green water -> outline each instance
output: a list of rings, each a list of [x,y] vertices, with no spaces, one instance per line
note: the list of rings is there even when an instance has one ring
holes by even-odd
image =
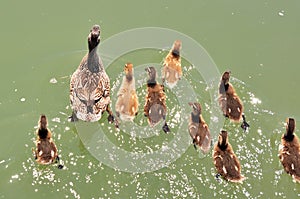
[[[1,34],[0,41],[1,45],[0,102],[1,153],[0,158],[0,198],[142,198],[243,198],[294,198],[300,195],[300,185],[293,182],[290,176],[284,173],[277,156],[278,146],[284,128],[283,123],[286,117],[292,116],[298,121],[300,117],[297,107],[300,106],[298,86],[300,39],[299,11],[300,1],[175,1],[161,0],[159,1],[106,1],[92,1],[76,3],[72,1],[2,1],[0,8]],[[230,133],[230,141],[242,165],[242,173],[248,178],[240,185],[216,180],[211,154],[203,156],[191,146],[177,159],[161,169],[144,173],[134,173],[122,171],[100,162],[80,138],[81,134],[75,124],[67,122],[67,117],[70,113],[68,92],[70,76],[75,70],[86,51],[86,37],[92,24],[100,24],[102,30],[101,37],[103,42],[116,34],[133,28],[150,27],[161,27],[175,30],[189,36],[205,48],[221,73],[228,68],[232,71],[232,81],[245,106],[245,113],[251,126],[249,132],[243,133],[238,125],[225,121],[224,126]],[[31,150],[34,146],[35,130],[40,113],[46,114],[64,165],[66,169],[59,170],[53,165],[46,167],[37,165],[34,161]],[[174,134],[166,135],[156,129],[152,137],[136,139],[124,132],[117,132],[106,123],[106,115],[98,122],[106,127],[105,135],[116,145],[128,151],[146,151],[148,147],[156,149],[176,138]],[[117,84],[116,80],[122,78],[122,68],[125,62],[130,61],[137,66],[149,63],[160,64],[167,51],[155,49],[135,50],[115,59],[112,54],[104,54],[104,58],[114,60],[107,70],[112,86]],[[195,100],[200,101],[204,107],[203,115],[210,124],[217,125],[211,106],[216,97],[209,94],[214,88],[205,82],[202,74],[189,70],[184,70],[184,78],[195,91]],[[188,116],[190,109],[181,109],[173,92],[167,89],[167,94],[170,98],[168,104],[171,111],[169,117],[175,133],[179,127],[171,120],[178,112],[184,110]],[[134,121],[151,133],[141,112],[144,102],[144,86],[138,89],[140,101],[140,113]],[[184,59],[183,66],[188,69],[191,63]],[[188,47],[183,43],[183,53],[188,52]],[[52,78],[56,79],[58,83],[49,83]],[[212,132],[215,140],[218,132]],[[132,132],[138,136],[140,132]],[[185,135],[189,138],[187,130]]]

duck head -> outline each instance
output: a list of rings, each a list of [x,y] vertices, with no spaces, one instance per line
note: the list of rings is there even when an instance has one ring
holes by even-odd
[[[219,93],[222,94],[226,92],[228,90],[229,86],[230,73],[232,72],[228,71],[225,71],[222,76],[221,79],[219,87]]]
[[[223,130],[222,130],[219,135],[218,138],[218,146],[223,150],[225,150],[227,148],[228,144],[228,135],[227,131]]]
[[[47,119],[45,115],[43,114],[42,114],[39,119],[39,120],[38,124],[40,129],[46,129],[47,127]]]
[[[47,138],[48,133],[47,126],[47,119],[45,115],[43,113],[40,117],[38,124],[39,125],[38,134],[38,135],[40,139],[44,139]]]
[[[100,26],[98,25],[94,25],[90,31],[89,36],[88,34],[88,39],[89,51],[91,51],[95,48],[97,47],[100,42]]]
[[[294,133],[293,135],[295,128],[295,120],[292,118],[287,118],[286,121],[286,132],[284,136],[286,140],[292,141],[294,137]]]
[[[222,76],[222,79],[221,80],[225,85],[228,84],[230,77],[231,71],[225,71]]]
[[[128,81],[132,80],[133,70],[133,64],[131,63],[127,63],[126,65],[125,63],[124,70],[125,74]]]
[[[180,58],[180,54],[181,46],[182,44],[180,40],[176,40],[173,44],[172,51],[172,55],[178,58],[179,56]]]
[[[147,72],[149,78],[148,83],[149,84],[150,83],[154,84],[152,83],[156,83],[156,72],[155,68],[151,66],[152,67],[148,67],[144,70]]]
[[[200,103],[194,102],[189,102],[188,104],[193,108],[192,113],[195,115],[200,115],[201,113],[201,109],[202,111]]]

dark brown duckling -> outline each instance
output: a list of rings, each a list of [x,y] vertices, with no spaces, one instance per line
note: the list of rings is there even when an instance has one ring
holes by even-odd
[[[103,112],[107,111],[109,115],[108,119],[110,123],[114,121],[116,126],[118,126],[116,121],[110,108],[110,79],[106,73],[101,59],[97,52],[97,48],[100,42],[100,25],[94,25],[90,31],[88,38],[88,47],[89,51],[83,58],[77,69],[73,74],[71,78],[70,85],[70,97],[71,107],[73,111],[71,118],[70,116],[71,121],[75,121],[79,119],[86,121],[94,122],[100,120]]]
[[[213,156],[214,164],[217,170],[218,174],[219,174],[225,178],[223,179],[229,180],[227,181],[242,183],[242,182],[245,178],[245,177],[241,175],[241,166],[238,159],[234,153],[232,147],[228,141],[228,135],[227,131],[222,130],[218,137],[218,141],[215,145],[214,148]]]
[[[174,41],[172,48],[169,52],[165,59],[163,64],[162,77],[163,82],[167,81],[166,82],[166,84],[171,88],[172,88],[177,84],[178,80],[180,80],[182,76],[181,59],[180,52],[182,44],[180,40],[175,40],[177,41]]]
[[[124,69],[125,75],[123,79],[122,83],[117,95],[117,101],[115,107],[116,113],[118,117],[122,120],[127,121],[133,121],[134,117],[137,115],[138,111],[139,104],[138,99],[136,92],[133,65],[132,63],[126,63]]]
[[[281,140],[281,144],[279,147],[279,158],[286,172],[291,175],[296,182],[300,182],[300,149],[299,140],[296,134],[294,133],[296,124],[294,119],[292,118],[287,118],[286,123],[286,131],[282,136]]]
[[[156,71],[154,67],[149,67],[145,69],[147,71],[149,79],[147,81],[147,91],[144,108],[144,115],[148,118],[148,122],[151,126],[155,126],[162,118],[164,121],[163,129],[166,133],[170,131],[166,121],[166,115],[167,111],[166,102],[166,96],[164,90],[164,86],[157,83],[156,78]]]
[[[200,103],[194,102],[195,103],[190,102],[189,104],[193,109],[191,113],[189,124],[189,133],[192,139],[193,139],[193,143],[196,150],[197,149],[196,146],[197,144],[199,146],[203,153],[207,153],[209,151],[211,144],[211,137],[209,128],[202,116],[201,112],[201,107]]]
[[[58,155],[57,148],[52,138],[52,136],[51,132],[47,127],[47,123],[48,125],[47,119],[45,115],[41,115],[38,124],[38,128],[36,132],[37,136],[36,144],[35,157],[36,160],[39,164],[46,165],[59,161],[59,157]],[[59,164],[57,167],[61,169],[63,166]]]
[[[245,132],[249,126],[250,128],[250,126],[246,121],[246,119],[243,110],[244,112],[244,107],[242,102],[240,99],[231,83],[229,82],[230,76],[231,71],[225,71],[222,76],[219,86],[219,99],[218,97],[219,104],[223,112],[224,116],[235,122],[239,122],[243,120],[241,127]]]

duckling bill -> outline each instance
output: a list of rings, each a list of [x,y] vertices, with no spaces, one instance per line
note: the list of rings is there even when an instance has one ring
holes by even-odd
[[[239,161],[232,148],[232,147],[228,141],[228,135],[227,131],[222,130],[218,137],[218,142],[216,143],[214,147],[213,156],[214,164],[217,170],[218,174],[219,174],[225,179],[229,181],[234,182],[242,183],[245,178],[245,177],[241,175],[241,166]]]
[[[281,144],[279,147],[279,158],[282,165],[285,171],[292,176],[292,177],[296,182],[300,182],[300,149],[299,140],[296,134],[294,133],[296,124],[295,120],[292,118],[287,118],[286,123],[286,131],[282,136],[281,140]]]
[[[171,88],[172,88],[177,84],[178,80],[180,80],[182,76],[181,59],[180,53],[182,44],[180,40],[175,40],[177,41],[174,41],[172,48],[168,54],[165,58],[163,65],[162,74],[162,79],[164,84],[165,81],[167,85]]]
[[[244,107],[242,102],[240,99],[231,83],[229,82],[230,76],[231,71],[225,71],[222,76],[220,81],[219,88],[219,99],[218,97],[219,104],[223,112],[224,116],[235,122],[239,122],[243,120],[241,127],[245,132],[250,126],[246,121],[246,119],[243,110],[244,112]]]
[[[90,31],[88,38],[88,53],[84,56],[77,69],[73,74],[71,78],[70,85],[70,100],[73,113],[70,121],[75,121],[79,119],[86,121],[92,122],[100,120],[103,112],[107,111],[109,115],[108,119],[110,123],[114,121],[117,127],[117,121],[115,121],[113,114],[110,108],[110,79],[106,73],[101,59],[97,52],[97,48],[100,42],[100,25],[94,25]]]
[[[149,79],[147,81],[147,91],[144,108],[144,115],[148,118],[148,122],[151,126],[155,126],[162,118],[164,121],[163,129],[166,133],[170,131],[166,121],[167,106],[166,105],[166,96],[164,90],[164,86],[157,83],[156,78],[156,71],[154,67],[149,67],[145,69],[147,71]]]
[[[124,69],[125,75],[123,79],[122,83],[117,95],[117,100],[115,108],[117,116],[122,120],[127,121],[133,121],[134,117],[138,114],[138,108],[139,104],[138,99],[136,92],[135,85],[134,71],[132,63],[126,63]]]
[[[189,127],[189,133],[193,141],[193,142],[195,149],[197,149],[196,146],[197,144],[199,146],[203,153],[207,153],[209,151],[211,144],[211,137],[209,128],[202,116],[202,111],[200,103],[196,102],[191,102],[188,104],[192,107],[192,111],[190,116]]]
[[[37,134],[36,147],[35,154],[35,158],[38,163],[43,165],[47,165],[59,161],[58,151],[56,146],[52,138],[52,136],[51,132],[47,127],[47,123],[48,125],[47,119],[45,115],[41,115],[38,124],[38,128],[36,134]],[[59,169],[63,168],[63,167],[60,163],[58,166]]]

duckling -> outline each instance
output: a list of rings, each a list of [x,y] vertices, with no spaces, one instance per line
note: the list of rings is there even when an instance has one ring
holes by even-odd
[[[178,80],[180,80],[182,76],[181,59],[180,52],[182,44],[180,40],[176,40],[173,44],[172,49],[170,50],[163,63],[162,76],[163,84],[166,80],[166,84],[171,88],[172,88],[177,84]]]
[[[191,113],[189,125],[189,131],[190,135],[193,140],[194,148],[197,149],[196,146],[197,145],[199,146],[203,153],[207,153],[209,151],[211,144],[211,137],[209,128],[202,116],[201,112],[201,107],[200,103],[194,102],[195,103],[189,102],[189,104],[193,109]]]
[[[70,85],[70,99],[71,105],[73,112],[71,118],[70,116],[71,121],[75,121],[79,119],[92,122],[97,121],[100,119],[104,111],[107,111],[109,115],[108,119],[110,123],[114,121],[117,127],[117,121],[115,121],[113,114],[110,108],[110,79],[106,73],[101,59],[97,53],[97,47],[100,42],[100,25],[94,25],[90,31],[88,38],[88,47],[89,51],[83,58],[77,69],[73,74],[71,78]]]
[[[300,182],[300,149],[299,140],[296,134],[294,134],[296,124],[294,119],[292,118],[287,118],[286,123],[286,133],[283,134],[281,140],[281,144],[279,147],[279,158],[285,171],[293,177],[293,178],[296,182]]]
[[[47,127],[47,123],[48,125],[47,119],[45,115],[41,115],[38,124],[38,128],[36,132],[37,136],[36,144],[35,157],[36,160],[39,164],[46,165],[53,163],[55,161],[59,161],[59,158],[56,145],[52,139],[52,135],[50,130]],[[62,168],[63,166],[58,164],[58,168]]]
[[[218,137],[218,142],[215,144],[213,154],[214,164],[217,170],[218,174],[219,174],[229,181],[234,182],[242,183],[242,182],[245,178],[245,177],[241,175],[241,166],[238,159],[234,153],[232,147],[228,141],[228,135],[227,131],[222,130]]]
[[[164,90],[164,86],[157,83],[156,78],[156,71],[154,67],[149,67],[145,69],[147,71],[149,79],[147,81],[147,93],[144,108],[144,115],[148,118],[148,122],[151,126],[155,126],[162,118],[164,121],[163,129],[165,133],[169,132],[170,130],[167,124],[166,119],[167,108],[166,105],[166,96]]]
[[[129,121],[133,121],[134,117],[136,116],[138,112],[138,108],[139,104],[137,94],[136,95],[135,83],[133,65],[132,63],[126,63],[124,69],[125,75],[123,79],[122,83],[117,95],[117,101],[115,107],[116,113],[118,117],[122,120]]]
[[[219,104],[223,112],[224,116],[235,122],[240,122],[241,118],[243,121],[241,127],[245,132],[249,126],[250,128],[250,126],[246,121],[246,119],[244,113],[243,114],[244,109],[243,105],[240,99],[231,83],[229,82],[230,76],[231,71],[225,71],[222,76],[219,86],[219,99],[218,97]]]

